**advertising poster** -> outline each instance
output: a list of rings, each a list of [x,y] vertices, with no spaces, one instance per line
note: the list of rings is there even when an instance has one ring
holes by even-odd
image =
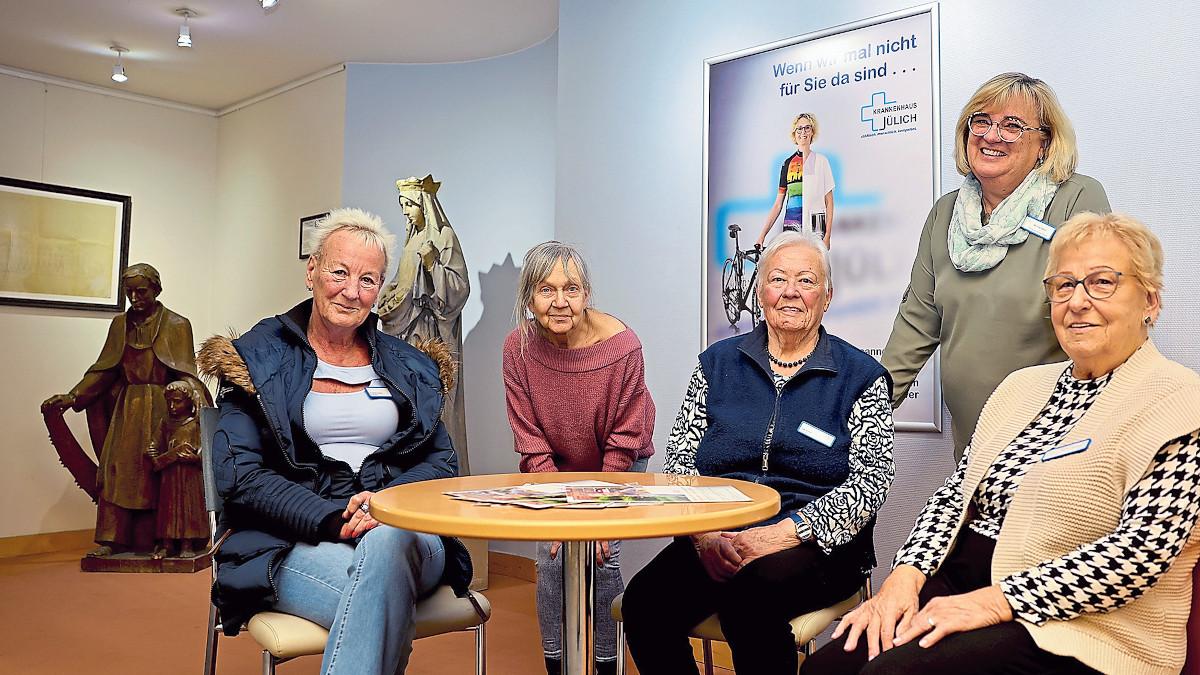
[[[907,286],[921,228],[940,191],[937,5],[927,5],[706,60],[703,335],[706,344],[753,329],[760,313],[754,295],[755,245],[779,199],[779,213],[765,238],[767,242],[789,224],[817,227],[828,218],[835,296],[823,322],[827,330],[879,358],[888,339],[898,304]],[[898,429],[940,430],[941,402],[936,353],[913,385],[907,402],[895,413]],[[815,127],[815,138],[798,163],[793,123],[801,113],[810,116],[795,124]],[[833,210],[827,214],[825,194],[832,192]]]

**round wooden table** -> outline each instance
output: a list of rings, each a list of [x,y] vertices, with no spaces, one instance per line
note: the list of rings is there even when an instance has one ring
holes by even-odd
[[[469,538],[538,541],[562,541],[564,584],[564,639],[563,672],[567,675],[590,675],[593,671],[592,617],[593,613],[593,564],[596,540],[630,539],[674,536],[732,528],[756,523],[777,514],[780,506],[779,494],[772,488],[742,481],[718,478],[644,473],[558,472],[548,473],[480,475],[418,482],[382,490],[370,499],[370,513],[382,523],[414,531]],[[495,506],[453,499],[442,494],[448,491],[491,489],[534,483],[574,482],[584,480],[647,485],[734,486],[752,501],[725,503],[675,503],[596,509],[564,508],[533,509],[516,506]]]

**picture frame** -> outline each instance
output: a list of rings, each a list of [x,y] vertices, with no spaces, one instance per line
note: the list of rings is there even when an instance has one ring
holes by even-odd
[[[827,239],[836,297],[821,321],[826,330],[880,359],[910,275],[922,227],[930,206],[941,194],[940,58],[938,4],[934,2],[705,59],[701,264],[701,349],[716,341],[755,330],[761,319],[756,280],[761,247],[786,228]],[[942,421],[939,355],[934,354],[913,383],[905,403],[894,413],[897,430],[940,432]],[[807,128],[804,150],[796,133],[798,124]]]
[[[126,307],[121,286],[120,274],[127,265],[132,201],[131,196],[0,176],[0,305],[120,312]]]
[[[312,233],[315,228],[325,217],[329,215],[329,211],[300,218],[299,223],[299,259],[304,260],[309,258],[314,247],[312,240]]]

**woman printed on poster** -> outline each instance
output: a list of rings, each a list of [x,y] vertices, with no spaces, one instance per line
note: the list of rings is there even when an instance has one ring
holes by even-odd
[[[796,116],[791,125],[791,138],[797,149],[781,166],[777,196],[756,243],[761,248],[765,243],[767,236],[783,210],[784,216],[783,230],[814,232],[823,239],[825,246],[829,249],[833,222],[834,206],[833,192],[835,185],[829,163],[825,156],[811,150],[811,145],[818,135],[818,122],[814,114],[806,112]]]

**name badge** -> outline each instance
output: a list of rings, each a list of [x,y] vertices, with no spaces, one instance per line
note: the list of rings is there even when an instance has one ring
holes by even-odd
[[[1045,462],[1082,452],[1090,446],[1091,439],[1085,439],[1050,449],[1042,454],[1041,461]]]
[[[807,422],[802,422],[798,428],[798,432],[827,447],[832,447],[835,436]]]
[[[390,392],[386,386],[368,386],[365,390],[368,397],[372,399],[390,399],[391,395]]]
[[[1027,215],[1021,224],[1021,227],[1031,233],[1047,241],[1051,240],[1056,231],[1056,228],[1041,220]]]

